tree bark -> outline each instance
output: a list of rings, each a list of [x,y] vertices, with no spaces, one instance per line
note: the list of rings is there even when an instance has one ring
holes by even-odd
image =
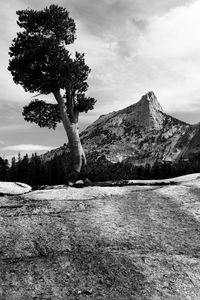
[[[65,104],[63,98],[58,90],[54,94],[59,106],[61,117],[68,139],[69,147],[70,147],[71,163],[71,172],[68,177],[68,183],[75,182],[77,179],[80,172],[82,168],[86,163],[86,159],[84,151],[80,140],[78,122],[78,112],[76,112],[76,114],[73,119],[74,122],[70,122],[70,120],[67,113]]]
[[[72,166],[72,171],[74,171],[78,173],[80,173],[81,169],[86,163],[85,152],[84,154],[83,148],[81,144],[79,133],[79,130],[78,123],[71,123],[70,128],[70,132],[68,137],[69,141],[69,144],[71,152]]]

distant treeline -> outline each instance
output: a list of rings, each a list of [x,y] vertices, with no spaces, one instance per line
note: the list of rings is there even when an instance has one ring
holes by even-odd
[[[165,179],[193,173],[200,173],[200,153],[190,159],[181,159],[176,162],[163,162],[157,161],[152,165],[148,163],[144,165],[135,165],[129,161],[114,163],[109,163],[103,156],[95,162],[89,161],[82,173],[84,177],[88,177],[92,181],[99,181],[118,180],[141,179]]]
[[[64,165],[62,162],[62,158],[55,155],[53,159],[44,163],[39,156],[35,153],[29,158],[27,153],[22,159],[20,153],[17,160],[14,156],[9,166],[8,160],[0,158],[0,181],[12,181],[23,182],[28,184],[32,186],[48,185],[61,184],[65,182],[66,172],[64,169]]]
[[[160,179],[169,178],[197,172],[200,172],[200,153],[192,158],[187,160],[181,160],[175,163],[165,162],[164,163],[156,161],[153,165],[147,164],[144,166],[137,166],[128,161],[114,164],[107,161],[105,157],[103,156],[94,161],[90,159],[80,175],[80,179],[88,178],[91,182],[100,181],[117,180],[140,179]],[[69,172],[69,164],[66,160],[66,155],[60,156],[55,155],[54,158],[49,161],[44,162],[37,154],[33,154],[30,158],[26,154],[22,159],[20,153],[17,160],[13,157],[10,166],[8,160],[0,158],[0,181],[14,181],[23,182],[33,186],[49,185],[64,184]]]

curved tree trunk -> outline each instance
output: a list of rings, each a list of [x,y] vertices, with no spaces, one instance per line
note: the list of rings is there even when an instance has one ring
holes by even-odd
[[[84,151],[80,140],[78,123],[79,122],[71,123],[67,114],[65,104],[63,99],[59,91],[58,91],[54,93],[54,94],[59,106],[61,117],[68,139],[70,149],[71,161],[71,172],[69,175],[68,180],[67,178],[68,183],[75,182],[77,179],[82,167],[86,164],[86,159]],[[77,120],[78,122],[78,117],[77,116]]]
[[[75,175],[76,178],[80,172],[82,167],[86,164],[86,160],[84,151],[82,146],[81,143],[79,135],[79,130],[78,123],[71,123],[69,132],[68,133],[69,144],[70,148],[71,159],[72,165],[71,163],[72,174],[73,178]],[[72,177],[73,181],[74,181],[74,177],[73,179]]]

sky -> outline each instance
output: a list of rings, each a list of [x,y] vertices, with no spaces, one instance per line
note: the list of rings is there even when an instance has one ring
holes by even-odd
[[[80,116],[80,131],[85,128],[102,114],[121,109],[139,101],[141,97],[149,91],[153,91],[165,112],[175,117],[192,124],[200,122],[200,35],[198,31],[200,27],[199,13],[200,9],[200,0],[100,0],[58,0],[53,2],[46,0],[9,0],[1,2],[0,21],[0,33],[1,37],[0,60],[0,156],[4,158],[10,158],[19,152],[23,155],[37,152],[39,154],[62,145],[68,140],[61,124],[55,130],[43,129],[34,124],[26,122],[22,116],[23,106],[28,104],[32,100],[33,94],[25,92],[21,86],[15,84],[10,73],[7,69],[9,58],[8,51],[19,28],[17,22],[16,10],[33,9],[40,10],[52,4],[56,4],[65,7],[77,24],[77,38],[74,44],[68,47],[71,52],[77,51],[85,53],[86,62],[92,70],[88,80],[89,86],[88,95],[97,99],[94,110]]]

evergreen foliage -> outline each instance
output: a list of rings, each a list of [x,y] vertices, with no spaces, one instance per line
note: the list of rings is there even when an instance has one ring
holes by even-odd
[[[192,173],[200,172],[200,154],[197,155],[187,160],[183,160],[173,163],[165,162],[165,163],[156,161],[153,165],[147,164],[144,166],[136,166],[129,162],[113,163],[108,162],[104,156],[95,161],[88,159],[88,163],[81,173],[80,175],[80,179],[89,178],[91,182],[114,180],[145,179],[164,179],[171,178]],[[69,162],[66,161],[66,155],[60,156],[56,155],[50,160],[45,162],[35,153],[29,158],[27,154],[22,158],[19,153],[17,161],[13,156],[10,167],[7,160],[0,157],[0,181],[18,181],[26,183],[34,187],[37,187],[43,185],[48,185],[65,184],[64,179],[70,171]]]
[[[55,129],[58,122],[62,122],[67,135],[71,154],[71,172],[66,178],[66,182],[71,183],[77,177],[81,169],[86,163],[84,151],[80,141],[78,128],[79,114],[93,109],[96,101],[93,97],[87,97],[86,94],[88,87],[87,79],[91,70],[85,62],[84,53],[75,52],[73,56],[66,47],[70,44],[73,43],[76,37],[76,26],[74,20],[69,17],[68,11],[64,8],[57,5],[51,5],[40,11],[30,9],[17,11],[18,19],[17,23],[21,30],[17,35],[9,49],[9,53],[10,57],[8,69],[11,72],[14,82],[21,85],[26,91],[40,95],[52,95],[56,103],[47,103],[43,100],[35,99],[25,106],[22,113],[26,121],[35,123],[41,127],[46,127],[50,129]],[[48,181],[59,180],[52,177]]]
[[[6,181],[8,179],[9,167],[8,161],[6,158],[5,160],[0,157],[0,181]]]
[[[50,94],[60,90],[65,91],[65,103],[67,112],[70,120],[75,110],[79,112],[88,112],[88,110],[92,110],[96,101],[94,98],[85,96],[88,86],[86,81],[91,70],[85,63],[84,53],[75,52],[74,58],[66,48],[66,46],[74,42],[75,38],[76,26],[74,20],[69,17],[68,11],[64,8],[57,5],[51,5],[40,11],[30,10],[25,10],[17,11],[18,19],[17,23],[22,30],[18,33],[11,46],[9,54],[11,58],[8,69],[12,74],[14,82],[23,86],[25,90],[33,93],[37,92],[40,94]],[[23,111],[23,115],[26,121],[33,122],[37,124],[41,127],[55,128],[57,124],[61,119],[58,104],[45,103],[45,101],[35,99],[25,106]]]

